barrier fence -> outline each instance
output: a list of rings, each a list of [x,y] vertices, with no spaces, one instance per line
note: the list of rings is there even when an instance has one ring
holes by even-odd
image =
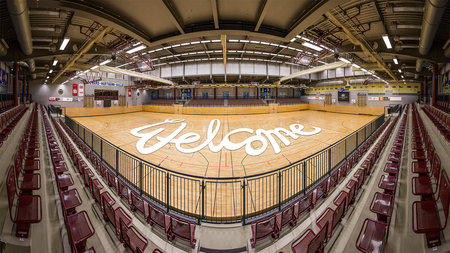
[[[196,220],[197,222],[226,223],[241,222],[245,224],[278,211],[302,196],[334,170],[342,162],[377,129],[384,123],[385,115],[382,115],[339,141],[324,149],[298,161],[281,168],[251,176],[222,178],[204,177],[190,175],[170,170],[143,160],[125,151],[100,137],[66,115],[65,123],[100,157],[102,161],[132,188],[147,200],[171,213]]]

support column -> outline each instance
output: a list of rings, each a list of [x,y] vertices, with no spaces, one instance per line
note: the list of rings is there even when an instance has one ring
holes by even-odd
[[[176,99],[176,88],[173,88],[173,99]]]
[[[238,99],[238,88],[236,85],[235,92],[235,99]]]
[[[275,98],[278,99],[278,87],[276,87],[275,91],[276,95],[275,93]]]
[[[424,104],[426,104],[427,100],[427,76],[424,76],[424,86],[423,84],[424,88],[423,86],[424,92],[423,94],[424,98]]]
[[[22,93],[22,103],[25,104],[25,99],[26,101],[25,96],[25,92],[26,88],[25,90],[26,83],[27,81],[26,76],[25,74],[23,78]]]
[[[256,87],[256,96],[258,100],[260,98],[259,93],[259,87]]]
[[[433,69],[432,86],[432,96],[431,105],[433,106],[437,106],[437,102],[438,86],[438,66],[437,64],[433,64]]]
[[[216,87],[214,87],[213,90],[214,90],[213,95],[214,93],[213,98],[216,99]]]
[[[13,89],[14,105],[17,106],[18,104],[18,75],[19,67],[17,63],[14,63],[13,68]]]
[[[195,99],[196,95],[196,93],[194,92],[196,92],[194,87],[193,89],[192,87],[192,99]]]

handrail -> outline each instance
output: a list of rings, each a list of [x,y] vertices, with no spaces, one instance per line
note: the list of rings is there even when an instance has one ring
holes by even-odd
[[[358,132],[382,117],[386,116],[383,114],[374,120],[361,127],[343,138],[343,139],[339,140],[332,144],[308,156],[301,159],[279,168],[264,172],[250,175],[246,176],[234,177],[204,177],[196,175],[193,175],[177,171],[162,167],[158,165],[154,164],[128,152],[119,147],[118,147],[107,140],[97,135],[97,134],[83,126],[86,129],[92,134],[99,138],[101,140],[109,144],[115,148],[129,156],[134,158],[139,161],[165,171],[184,176],[188,176],[188,177],[206,180],[234,180],[251,178],[265,175],[273,173],[284,169],[302,162],[307,159],[316,155],[334,146],[348,138],[355,133]],[[64,117],[73,121],[80,125],[82,125],[69,117],[69,116]]]
[[[68,116],[66,116],[66,125],[76,135],[100,158],[103,163],[135,191],[150,202],[173,214],[201,221],[220,223],[248,222],[256,218],[264,217],[295,201],[336,169],[385,122],[385,115],[383,114],[340,140],[317,152],[285,166],[268,171],[246,176],[232,177],[202,177],[168,169],[144,160],[116,146],[96,134]],[[227,207],[230,203],[228,199],[215,200],[211,202],[210,198],[217,194],[225,194],[232,191],[233,207],[230,212]],[[265,188],[272,188],[271,196],[266,196]],[[255,206],[253,200],[264,203]],[[180,188],[187,187],[183,192],[179,193]],[[268,185],[262,188],[259,186],[261,183]],[[294,177],[295,177],[293,184],[289,179]],[[188,203],[187,207],[180,203]],[[154,186],[158,188],[155,192]]]

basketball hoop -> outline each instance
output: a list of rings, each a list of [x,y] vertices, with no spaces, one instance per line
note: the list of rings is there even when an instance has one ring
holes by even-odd
[[[84,85],[89,84],[95,82],[101,81],[102,79],[103,72],[100,72],[100,73],[97,78],[95,72],[87,72],[83,75],[80,75],[79,80],[81,80]]]

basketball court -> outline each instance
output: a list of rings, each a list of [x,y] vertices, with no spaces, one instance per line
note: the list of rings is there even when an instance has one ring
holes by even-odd
[[[301,111],[281,113],[270,115],[270,120],[260,115],[181,115],[147,112],[140,112],[105,116],[87,117],[74,117],[75,120],[101,137],[124,150],[151,163],[171,170],[192,175],[208,177],[237,177],[248,176],[265,172],[280,168],[302,159],[338,141],[376,118],[376,116],[360,115],[305,110]],[[319,133],[309,136],[301,136],[296,140],[288,137],[291,145],[285,145],[280,139],[276,139],[282,151],[276,154],[270,144],[261,155],[256,156],[248,155],[243,147],[234,151],[223,149],[218,152],[213,152],[206,147],[197,152],[188,154],[180,152],[170,143],[150,154],[144,155],[135,148],[138,138],[130,134],[131,129],[163,121],[167,119],[183,119],[187,126],[179,135],[188,132],[198,133],[202,138],[193,144],[186,144],[187,148],[197,146],[204,141],[210,121],[216,119],[220,120],[220,130],[213,142],[216,146],[230,131],[241,128],[249,128],[255,130],[259,128],[267,130],[281,127],[287,129],[292,124],[300,124],[305,126],[304,131],[313,131],[313,127],[322,128]],[[248,133],[238,133],[230,136],[230,141],[234,143],[240,143],[254,134]],[[178,128],[180,124],[164,124],[164,131],[157,136],[167,136]],[[150,146],[159,142],[153,137],[145,146]],[[258,142],[251,143],[255,149],[261,148],[262,143]],[[150,128],[147,132],[156,128]]]

